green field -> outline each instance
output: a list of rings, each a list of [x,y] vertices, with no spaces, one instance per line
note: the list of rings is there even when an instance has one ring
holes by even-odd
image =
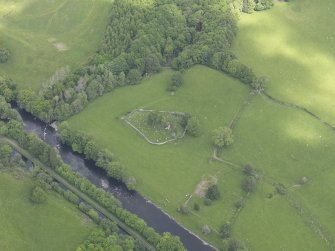
[[[188,199],[184,196],[193,193],[203,176],[215,175],[219,178],[224,176],[227,171],[227,177],[231,175],[237,176],[229,170],[222,170],[219,164],[208,163],[213,150],[209,143],[211,133],[216,127],[228,125],[238,110],[241,102],[248,96],[248,89],[237,81],[230,78],[221,73],[198,65],[185,73],[183,86],[172,96],[166,89],[173,72],[168,70],[152,77],[137,86],[127,86],[106,95],[89,104],[85,110],[69,120],[69,125],[88,133],[96,138],[99,144],[110,149],[121,162],[126,166],[130,173],[136,177],[139,191],[191,228],[201,232],[202,225],[208,224],[217,229],[222,221],[217,219],[222,215],[222,211],[231,213],[233,201],[228,205],[225,201],[221,201],[201,212],[201,217],[194,215],[182,217],[176,211],[177,207]],[[179,111],[188,112],[199,118],[202,125],[203,136],[195,138],[188,136],[178,141],[160,146],[151,145],[134,130],[127,125],[121,118],[126,113],[139,108],[169,111]],[[233,200],[238,199],[241,193],[227,195]],[[219,245],[216,235],[208,237]],[[206,213],[208,210],[217,217],[212,217]],[[173,188],[170,184],[173,179]],[[234,181],[228,181],[235,183],[239,183]]]
[[[87,58],[95,52],[103,36],[109,11],[110,1],[104,0],[50,0],[46,1],[30,0],[0,0],[0,44],[4,47],[9,48],[12,54],[11,59],[5,64],[1,64],[0,69],[0,73],[13,79],[23,88],[32,88],[36,90],[54,74],[57,69],[68,66],[73,70],[84,63]]]
[[[335,178],[333,170],[335,141],[335,133],[317,120],[299,110],[289,108],[273,103],[263,96],[257,96],[243,113],[234,131],[235,133],[236,141],[232,147],[225,150],[220,156],[225,159],[242,164],[248,163],[255,167],[260,176],[259,186],[256,195],[251,196],[236,223],[235,228],[236,235],[242,239],[247,240],[252,250],[280,250],[280,246],[287,250],[328,250],[317,233],[320,228],[330,242],[334,242],[335,229],[332,223],[335,219],[335,215],[332,209],[335,205],[335,200],[331,195],[333,191],[330,180]],[[274,189],[272,183],[282,183],[288,190],[288,198],[284,199],[278,195],[270,199],[266,198]],[[303,186],[298,185],[301,177],[307,177],[309,181]],[[299,205],[299,209],[294,208],[290,200],[295,204]],[[300,209],[304,210],[300,216]],[[311,219],[315,223],[310,225]]]
[[[1,227],[0,236],[0,250],[13,251],[37,251],[54,250],[54,251],[65,250],[74,251],[78,245],[82,243],[94,228],[94,224],[76,208],[62,197],[52,192],[48,194],[48,199],[45,204],[37,205],[32,203],[29,198],[31,189],[33,184],[29,177],[25,177],[18,179],[9,174],[0,173],[0,223]]]
[[[254,95],[247,107],[243,110],[234,130],[235,144],[221,153],[220,157],[241,165],[249,163],[255,167],[260,177],[256,193],[247,198],[241,188],[241,184],[243,177],[241,169],[210,160],[214,150],[210,143],[211,131],[220,126],[227,126],[236,115],[243,103],[249,96],[249,88],[219,72],[197,65],[184,73],[184,84],[173,97],[165,89],[173,72],[167,71],[149,78],[140,85],[121,88],[94,101],[82,112],[69,120],[70,126],[92,135],[100,145],[111,150],[115,155],[137,179],[139,192],[160,206],[184,225],[218,247],[222,245],[217,232],[221,224],[228,221],[233,222],[235,213],[234,203],[239,200],[245,200],[245,207],[238,216],[233,227],[234,235],[244,242],[251,250],[298,250],[327,250],[327,245],[316,232],[321,229],[329,241],[334,241],[335,229],[332,225],[335,216],[330,209],[335,206],[335,201],[327,189],[331,178],[319,174],[329,172],[335,160],[331,150],[335,147],[335,136],[334,132],[306,113],[274,103],[264,96]],[[126,113],[139,108],[188,112],[199,117],[202,124],[203,134],[198,138],[187,137],[180,141],[161,146],[154,146],[145,141],[139,134],[127,126],[120,118]],[[223,198],[207,207],[195,192],[198,184],[203,180],[210,180],[214,177],[217,181]],[[266,198],[279,182],[288,188],[288,195],[283,197],[276,195],[271,199]],[[176,210],[178,206],[188,200],[189,195],[193,195],[188,204],[192,214],[183,217]],[[201,229],[206,223],[214,231],[208,236],[202,235]],[[295,186],[303,176],[308,177],[308,183],[301,187]],[[198,212],[192,210],[194,202],[199,202],[202,209]],[[298,203],[305,213],[300,215],[293,204]],[[307,224],[313,218],[320,228]]]
[[[275,7],[271,10],[250,15],[242,15],[239,24],[239,32],[235,42],[234,51],[238,58],[254,70],[257,74],[267,76],[270,81],[267,90],[270,94],[282,100],[304,106],[335,126],[335,103],[332,99],[335,95],[335,87],[333,71],[335,67],[335,20],[333,16],[335,9],[335,1],[329,0],[318,1],[308,0],[294,0],[287,3],[276,2]]]
[[[100,146],[109,149],[137,181],[137,190],[160,207],[184,226],[190,229],[205,240],[220,248],[224,245],[218,234],[220,226],[227,222],[232,223],[233,236],[245,244],[251,251],[335,250],[335,199],[334,195],[335,131],[325,125],[322,120],[335,126],[335,85],[333,73],[335,66],[335,21],[334,17],[335,1],[292,0],[288,2],[275,1],[275,6],[269,10],[248,15],[242,13],[239,23],[239,31],[234,46],[234,52],[240,61],[253,69],[257,76],[265,75],[269,80],[266,92],[283,103],[275,102],[263,95],[253,94],[248,86],[222,73],[203,66],[196,66],[183,72],[183,85],[173,94],[166,91],[174,71],[165,69],[159,74],[145,78],[140,85],[131,85],[115,89],[92,102],[81,112],[68,120],[70,126],[92,136]],[[8,62],[0,65],[0,75],[4,74],[16,80],[21,88],[32,88],[36,90],[61,67],[69,66],[71,70],[81,65],[99,47],[107,21],[111,0],[50,0],[46,1],[28,0],[0,0],[0,46],[11,49],[12,57]],[[27,178],[18,181],[6,174],[0,174],[0,224],[7,231],[0,231],[0,250],[73,250],[87,235],[93,227],[75,208],[56,195],[50,194],[47,204],[37,206],[30,203],[28,197],[32,182]],[[125,121],[126,116],[135,125],[151,140],[160,142],[169,139],[172,134],[161,128],[154,130],[147,124],[147,117],[140,113],[131,113],[140,109],[189,113],[200,119],[202,134],[198,137],[187,136],[163,145],[152,145]],[[214,148],[211,144],[212,130],[226,126],[233,126],[235,144],[217,153],[219,159],[213,160]],[[253,165],[258,175],[257,190],[248,196],[241,188],[244,177],[242,167],[246,164]],[[202,197],[208,181],[217,182],[222,197],[210,206],[205,206]],[[282,104],[286,102],[304,107],[321,118],[317,119],[304,111]],[[191,213],[183,215],[177,212],[177,208],[186,202]],[[279,183],[286,188],[286,195],[280,195],[274,191]],[[207,237],[201,232],[203,225],[208,225],[212,231]],[[244,207],[239,213],[233,205],[238,201],[243,201]],[[200,211],[192,210],[195,202],[200,204]],[[303,185],[298,184],[302,177],[306,177],[307,183]]]

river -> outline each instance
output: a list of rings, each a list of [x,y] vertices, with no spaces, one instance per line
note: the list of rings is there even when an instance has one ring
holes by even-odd
[[[64,162],[71,166],[72,170],[87,178],[88,179],[97,186],[102,188],[108,191],[121,201],[123,207],[146,221],[148,225],[155,229],[158,233],[169,232],[174,235],[179,236],[185,247],[190,251],[214,251],[215,249],[211,246],[205,243],[199,238],[181,226],[155,205],[136,192],[131,192],[121,183],[108,177],[105,171],[95,166],[94,162],[85,160],[83,156],[75,153],[67,146],[60,144],[58,140],[56,131],[51,127],[37,119],[28,113],[22,110],[18,110],[23,118],[24,124],[26,131],[35,133],[42,138],[45,142],[54,147],[57,147]]]

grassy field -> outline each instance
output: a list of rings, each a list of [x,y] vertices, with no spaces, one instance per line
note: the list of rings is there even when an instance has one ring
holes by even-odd
[[[166,89],[172,75],[172,71],[165,71],[148,79],[138,86],[128,86],[107,94],[93,102],[82,112],[69,120],[70,126],[86,132],[95,137],[99,144],[110,149],[137,179],[139,192],[152,200],[188,226],[200,232],[203,225],[208,224],[218,229],[222,215],[231,213],[233,201],[239,198],[240,193],[227,195],[232,201],[222,200],[203,210],[197,215],[181,216],[176,211],[177,207],[188,199],[185,195],[193,193],[203,176],[215,175],[218,179],[227,180],[229,184],[240,182],[230,181],[228,177],[238,175],[228,170],[223,170],[217,163],[208,163],[213,150],[209,142],[211,133],[216,127],[228,125],[238,110],[241,102],[247,97],[249,92],[247,88],[236,81],[220,73],[201,66],[197,66],[186,72],[184,76],[184,85],[172,97]],[[122,121],[121,117],[126,113],[140,108],[170,111],[188,112],[199,118],[202,125],[203,135],[197,138],[186,137],[178,141],[160,146],[151,145],[136,132]],[[219,246],[220,242],[216,235],[208,237]],[[173,188],[170,184],[173,179]],[[227,172],[227,178],[223,175]],[[222,185],[223,190],[226,185]]]
[[[0,44],[5,47],[10,49],[12,53],[11,59],[5,64],[1,64],[0,69],[0,74],[4,74],[18,82],[20,87],[37,89],[54,74],[57,69],[68,66],[73,69],[83,64],[88,57],[93,54],[101,41],[107,20],[110,1],[106,0],[55,0],[49,1],[27,0],[0,0]]]
[[[335,205],[335,201],[332,197],[331,180],[335,178],[332,166],[335,160],[333,153],[335,146],[335,133],[317,120],[299,110],[289,108],[276,104],[262,96],[257,96],[242,115],[234,131],[236,140],[233,146],[222,152],[221,157],[240,164],[248,163],[255,167],[260,176],[259,187],[256,194],[251,196],[237,221],[235,225],[235,232],[242,240],[247,240],[252,250],[289,250],[328,250],[317,233],[319,228],[323,230],[330,242],[334,242],[335,229],[332,223],[335,219],[335,215],[332,209]],[[268,194],[274,191],[273,183],[281,183],[287,188],[288,194],[286,200],[278,195],[271,199],[267,198]],[[309,181],[303,186],[298,185],[302,177],[307,177]],[[298,210],[292,205],[300,205]],[[309,225],[313,218],[314,224]]]
[[[318,1],[308,0],[297,0],[286,3],[276,2],[275,7],[271,10],[250,15],[242,15],[239,25],[239,30],[234,49],[237,56],[241,61],[255,70],[257,74],[268,76],[270,82],[267,89],[270,94],[282,100],[304,106],[335,126],[335,104],[333,100],[335,89],[333,70],[335,66],[335,35],[333,14],[335,10],[335,1],[329,0]]]
[[[94,228],[94,224],[76,208],[71,204],[55,193],[49,193],[47,203],[40,205],[35,205],[30,202],[29,198],[31,189],[33,185],[31,179],[27,177],[18,179],[9,174],[0,173],[0,223],[1,227],[0,236],[0,250],[12,251],[37,251],[52,250],[56,251],[61,250],[73,250],[81,243],[82,243]]]
[[[327,250],[327,245],[317,233],[319,228],[332,243],[335,229],[332,225],[335,215],[331,210],[335,205],[335,201],[328,190],[331,178],[320,173],[328,173],[335,160],[331,150],[335,148],[335,133],[306,113],[274,103],[264,96],[254,96],[243,112],[234,129],[235,144],[221,153],[220,157],[241,165],[249,163],[254,166],[261,177],[255,194],[247,197],[240,187],[243,177],[241,169],[210,160],[214,150],[210,144],[211,133],[216,127],[229,125],[243,103],[249,97],[249,89],[242,84],[220,73],[202,66],[197,66],[184,73],[184,84],[172,97],[165,89],[172,74],[169,70],[145,80],[141,85],[121,88],[94,101],[82,112],[69,120],[70,126],[92,135],[100,145],[111,150],[137,179],[139,191],[160,206],[184,225],[218,247],[222,245],[217,232],[223,222],[233,222],[234,236],[241,240],[252,250]],[[175,143],[159,146],[152,146],[119,119],[126,113],[138,108],[189,112],[199,117],[202,124],[203,134],[198,138],[187,137]],[[203,180],[208,180],[217,179],[222,198],[208,207],[203,204],[203,200],[195,193],[198,184]],[[287,196],[275,195],[272,199],[268,199],[268,194],[273,192],[277,183],[283,184],[288,190]],[[178,206],[187,201],[191,211],[190,215],[182,216],[176,210]],[[244,199],[245,207],[237,216],[234,203]],[[201,228],[206,224],[210,226],[212,233],[207,236],[202,235]],[[310,180],[303,187],[296,186],[304,175]],[[201,209],[198,213],[192,209],[195,201],[201,205]],[[294,205],[298,205],[305,212],[301,215]],[[315,220],[315,225],[310,225],[311,219]],[[170,180],[174,180],[172,188]]]

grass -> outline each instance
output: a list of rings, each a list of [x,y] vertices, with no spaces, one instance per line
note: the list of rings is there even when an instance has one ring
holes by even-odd
[[[326,127],[322,123],[301,111],[276,104],[262,96],[256,96],[242,115],[234,131],[236,139],[233,146],[223,151],[221,157],[242,164],[248,163],[256,168],[261,177],[256,195],[251,196],[246,207],[242,212],[235,225],[235,233],[242,239],[247,241],[252,250],[283,250],[321,250],[328,250],[326,246],[317,233],[317,226],[321,225],[329,240],[334,243],[335,229],[331,222],[335,221],[335,215],[331,209],[335,206],[335,202],[332,197],[331,180],[335,178],[332,168],[335,158],[332,152],[335,147],[335,136],[334,131]],[[277,196],[270,200],[266,196],[275,190],[271,183],[282,183],[288,190],[288,196],[304,210],[302,214],[291,205],[290,201]],[[303,186],[295,186],[303,176],[308,177],[308,182]],[[315,224],[310,224],[312,218]],[[305,234],[312,237],[305,238]]]
[[[250,250],[281,250],[294,251],[299,250],[303,251],[318,250],[328,250],[327,246],[323,242],[312,230],[307,227],[305,222],[299,217],[294,209],[290,207],[285,198],[278,196],[271,199],[272,200],[266,198],[266,193],[268,189],[266,184],[259,184],[256,194],[252,195],[252,198],[249,199],[234,225],[234,233],[237,238],[243,240]]]
[[[288,102],[302,105],[318,115],[331,124],[335,125],[335,104],[333,100],[335,93],[333,70],[335,66],[335,34],[333,13],[335,9],[335,2],[331,0],[318,1],[308,0],[297,0],[286,3],[276,2],[275,7],[271,10],[250,15],[242,15],[239,25],[239,31],[234,48],[235,54],[243,62],[255,70],[258,75],[265,75],[271,80],[266,90],[275,97]]]
[[[85,110],[68,121],[71,126],[92,135],[100,145],[111,150],[117,157],[137,179],[138,189],[142,194],[160,206],[186,225],[201,235],[201,227],[207,223],[217,229],[221,222],[221,216],[223,212],[231,212],[233,203],[240,196],[239,192],[228,195],[232,201],[220,201],[205,209],[197,215],[193,214],[186,217],[181,216],[176,210],[179,205],[187,200],[186,195],[194,192],[198,183],[202,180],[202,176],[215,175],[221,180],[227,181],[227,185],[222,185],[222,189],[227,188],[228,184],[239,183],[228,179],[239,175],[233,173],[229,170],[223,170],[219,164],[208,162],[213,150],[209,142],[213,130],[220,126],[228,125],[238,110],[242,101],[248,96],[249,91],[247,87],[221,73],[201,66],[197,66],[187,71],[184,75],[184,85],[172,96],[166,89],[174,72],[167,70],[158,75],[152,76],[138,86],[129,86],[118,89],[90,103]],[[125,114],[139,108],[147,109],[188,112],[198,117],[202,125],[203,134],[199,137],[195,138],[186,135],[182,140],[160,146],[150,145],[135,131],[124,123],[121,118]],[[218,245],[221,245],[216,234],[207,238]],[[171,180],[175,181],[172,187]]]
[[[69,66],[72,70],[84,63],[89,56],[93,55],[101,40],[106,25],[110,3],[106,0],[56,0],[52,1],[22,0],[17,1],[11,0],[0,0],[0,44],[5,47],[11,49],[12,57],[6,64],[1,64],[0,73],[13,79],[18,83],[20,88],[31,88],[37,90],[55,73],[58,68]],[[59,51],[56,46],[64,47],[65,51]]]
[[[69,120],[70,126],[92,135],[100,145],[111,150],[137,179],[139,192],[160,206],[184,225],[218,247],[223,246],[218,234],[219,226],[225,222],[232,222],[234,236],[241,240],[252,250],[327,250],[327,245],[318,234],[319,229],[331,243],[335,234],[335,228],[331,225],[335,218],[331,208],[335,207],[335,202],[331,196],[333,189],[329,189],[333,178],[331,168],[335,160],[331,150],[335,148],[335,133],[314,118],[300,110],[286,107],[273,102],[264,96],[255,95],[240,116],[234,129],[235,143],[220,153],[220,157],[241,165],[249,163],[256,168],[260,178],[255,194],[248,196],[241,190],[241,183],[244,178],[240,168],[231,167],[226,164],[210,161],[214,150],[210,143],[211,133],[216,127],[229,125],[243,103],[249,97],[249,89],[240,83],[216,71],[197,65],[184,73],[184,84],[173,97],[165,90],[173,73],[167,70],[146,80],[140,85],[121,88],[98,99],[92,103],[82,112]],[[151,146],[130,128],[124,125],[120,118],[126,113],[140,108],[172,111],[177,110],[190,113],[199,117],[202,124],[203,133],[199,138],[186,137],[181,141],[161,146]],[[210,179],[211,175],[217,178],[222,198],[209,207],[204,205],[203,200],[194,193],[201,180]],[[287,196],[275,195],[272,199],[268,199],[268,194],[273,192],[277,183],[283,184],[288,190]],[[191,213],[185,216],[179,215],[176,208],[187,201]],[[235,202],[244,200],[245,206],[240,213],[236,215]],[[212,230],[210,235],[204,236],[201,232],[203,225],[209,225]],[[310,180],[303,187],[295,186],[304,175]],[[201,205],[200,211],[193,211],[195,201]],[[303,214],[298,211],[303,208]]]
[[[11,175],[4,173],[0,173],[0,195],[1,199],[0,216],[0,224],[2,229],[0,232],[0,250],[24,251],[53,250],[74,250],[79,244],[83,242],[93,229],[95,225],[75,207],[54,192],[48,193],[48,199],[45,204],[37,205],[30,202],[29,197],[31,189],[33,185],[31,179],[27,176],[18,180]]]

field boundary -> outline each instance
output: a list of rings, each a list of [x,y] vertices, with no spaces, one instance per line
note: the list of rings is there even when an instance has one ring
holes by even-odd
[[[335,126],[329,123],[324,120],[319,116],[312,112],[306,108],[300,105],[292,103],[287,103],[278,99],[275,98],[266,92],[263,92],[263,95],[270,100],[275,103],[285,107],[299,110],[309,115],[323,124],[327,127],[334,131],[335,131]]]
[[[256,94],[257,93],[253,91],[251,92],[250,92],[248,96],[244,99],[240,105],[239,109],[234,116],[229,125],[229,128],[234,129],[244,110],[249,106],[252,99]]]
[[[308,227],[325,242],[328,247],[330,251],[334,251],[335,250],[333,242],[330,240],[329,235],[324,229],[322,225],[316,217],[304,207],[291,195],[286,194],[284,197],[291,207],[296,210],[297,213]],[[234,168],[234,170],[238,169],[242,170],[243,165],[235,163],[231,161],[223,159],[217,156],[217,149],[214,149],[212,160],[218,161]],[[267,176],[263,174],[261,177],[264,178],[265,182],[273,186],[280,184],[276,180]],[[233,224],[236,220],[241,210],[237,210],[231,219]],[[249,197],[248,193],[243,199],[244,202]]]
[[[184,138],[184,137],[186,133],[186,127],[183,133],[180,137],[176,137],[162,142],[154,142],[147,137],[142,131],[130,122],[126,117],[137,111],[138,112],[153,112],[166,113],[174,115],[184,115],[186,114],[182,112],[178,112],[160,111],[152,110],[140,109],[136,109],[126,116],[121,118],[123,120],[131,127],[143,137],[149,144],[156,145],[162,145]]]

